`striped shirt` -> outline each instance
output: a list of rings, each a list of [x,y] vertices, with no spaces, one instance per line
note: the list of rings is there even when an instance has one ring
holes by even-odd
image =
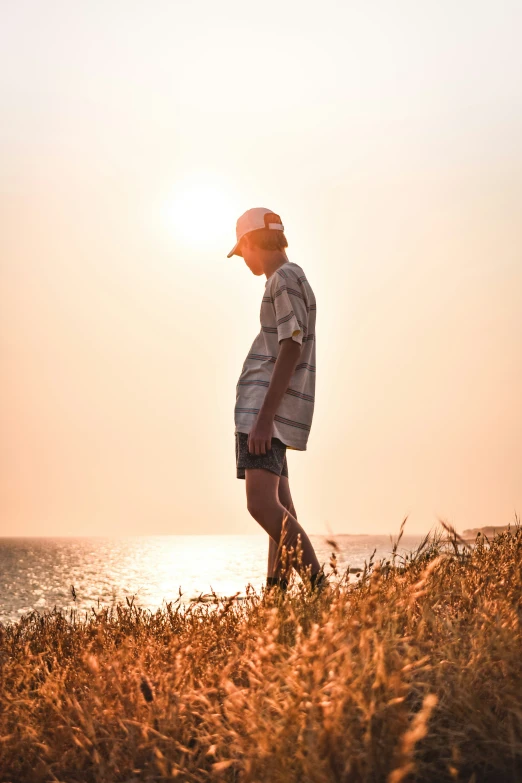
[[[249,433],[254,423],[268,389],[279,350],[281,340],[290,337],[302,346],[301,353],[287,389],[279,405],[274,419],[273,436],[278,438],[291,449],[306,451],[314,411],[316,358],[316,341],[315,337],[316,309],[315,295],[301,267],[289,261],[277,269],[267,280],[260,310],[261,329],[254,341],[246,358],[236,387],[235,432]]]

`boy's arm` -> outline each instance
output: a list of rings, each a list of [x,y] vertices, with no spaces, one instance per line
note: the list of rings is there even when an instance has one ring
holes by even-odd
[[[268,389],[261,407],[249,435],[248,446],[250,453],[257,454],[265,454],[271,447],[272,430],[275,415],[292,376],[301,353],[301,345],[290,337],[282,340]]]

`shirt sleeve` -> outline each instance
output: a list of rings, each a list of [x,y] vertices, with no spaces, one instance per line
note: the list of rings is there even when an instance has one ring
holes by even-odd
[[[291,277],[282,278],[276,273],[271,295],[273,299],[275,312],[278,342],[289,337],[301,345],[308,332],[308,306],[303,288]]]

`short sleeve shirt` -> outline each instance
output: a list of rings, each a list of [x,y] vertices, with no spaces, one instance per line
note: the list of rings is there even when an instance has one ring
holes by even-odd
[[[280,348],[280,341],[290,337],[301,345],[301,353],[287,389],[279,405],[274,419],[273,436],[278,438],[291,449],[306,450],[314,412],[316,364],[316,303],[315,296],[302,268],[293,262],[286,262],[267,279],[260,309],[260,330],[247,355],[236,387],[235,432],[249,433],[266,395]]]

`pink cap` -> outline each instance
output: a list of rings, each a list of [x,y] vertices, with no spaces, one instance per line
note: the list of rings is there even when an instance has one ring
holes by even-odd
[[[266,208],[253,208],[248,210],[237,220],[236,229],[236,244],[226,257],[229,258],[236,253],[239,244],[243,236],[252,231],[265,228],[267,229],[285,231],[280,216]]]

